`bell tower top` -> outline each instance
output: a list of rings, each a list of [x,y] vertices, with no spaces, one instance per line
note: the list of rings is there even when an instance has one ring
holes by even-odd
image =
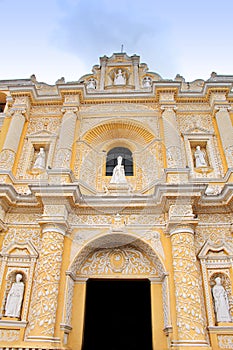
[[[152,81],[157,80],[163,80],[157,73],[148,72],[148,66],[144,63],[140,63],[140,56],[136,55],[129,56],[124,52],[116,52],[118,53],[113,53],[111,57],[105,55],[100,58],[100,64],[93,67],[93,74],[82,77],[86,84],[87,92],[92,93],[96,91],[102,92],[109,91],[117,93],[130,91],[134,90],[138,91],[143,90],[147,91],[152,89]]]

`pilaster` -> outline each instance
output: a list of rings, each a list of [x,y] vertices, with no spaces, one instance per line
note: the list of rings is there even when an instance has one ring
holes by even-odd
[[[182,155],[181,140],[180,134],[176,117],[176,106],[171,104],[161,105],[162,114],[162,118],[164,133],[164,139],[167,157],[167,167],[170,168],[175,168],[182,167],[183,165]]]
[[[229,111],[231,109],[230,106],[224,105],[216,105],[215,108],[215,112],[216,110],[215,116],[219,132],[222,145],[223,149],[226,159],[228,167],[233,167],[233,127],[230,116]]]
[[[26,119],[26,112],[27,112],[25,108],[21,108],[17,107],[19,108],[12,108],[10,112],[11,117],[11,121],[2,150],[0,154],[0,169],[11,171],[14,164],[15,159],[24,126]]]
[[[55,160],[55,167],[58,168],[63,168],[67,169],[70,168],[70,165],[72,153],[72,147],[74,142],[75,134],[76,123],[77,119],[78,105],[76,106],[72,106],[66,105],[62,108],[63,116],[60,133],[59,137],[58,146],[57,152]]]
[[[100,82],[100,91],[103,91],[104,89],[105,80],[106,68],[107,62],[107,58],[105,55],[103,58],[102,56],[101,63],[101,67]]]
[[[139,90],[140,87],[139,82],[139,57],[137,56],[133,56],[132,59],[133,65],[134,77],[134,81],[135,89],[138,90]]]

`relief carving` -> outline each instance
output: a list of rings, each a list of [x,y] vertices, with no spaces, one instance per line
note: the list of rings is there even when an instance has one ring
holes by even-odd
[[[19,340],[20,338],[20,330],[1,329],[0,330],[0,337],[1,341],[10,342],[14,342]]]
[[[77,275],[94,275],[109,274],[120,273],[124,275],[139,274],[145,274],[156,275],[158,274],[155,268],[151,263],[149,259],[138,250],[129,246],[122,249],[108,249],[98,250],[89,256],[81,268],[77,273]]]

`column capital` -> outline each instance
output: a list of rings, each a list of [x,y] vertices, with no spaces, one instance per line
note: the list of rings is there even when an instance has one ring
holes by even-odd
[[[44,207],[44,212],[38,222],[41,225],[43,234],[44,233],[50,231],[56,232],[65,235],[69,233],[70,227],[68,221],[68,209],[66,205],[64,204],[60,204],[56,205],[52,204],[45,204]]]
[[[218,112],[228,112],[232,109],[230,105],[226,104],[221,105],[217,104],[218,105],[214,105],[213,109],[215,114]]]
[[[132,59],[132,61],[133,65],[137,65],[138,67],[139,63],[139,56],[135,55],[131,57]]]
[[[9,115],[12,117],[19,115],[24,117],[27,121],[28,118],[27,117],[27,112],[26,108],[22,107],[12,107],[9,112]]]
[[[169,235],[171,236],[176,234],[189,233],[193,235],[194,235],[195,231],[194,232],[194,227],[193,223],[190,223],[190,222],[186,224],[180,224],[180,225],[169,223],[170,225]]]
[[[180,204],[176,204],[170,206],[168,214],[169,219],[166,230],[171,235],[178,233],[190,233],[194,234],[194,229],[197,224],[198,224],[198,220],[193,213],[192,206],[191,204],[186,204],[182,205]]]
[[[48,218],[40,220],[39,219],[39,223],[41,226],[42,230],[42,234],[44,234],[47,232],[54,232],[60,234],[64,236],[66,236],[70,229],[67,222],[47,222]]]
[[[164,104],[160,106],[161,111],[167,111],[171,110],[169,111],[174,111],[174,113],[177,109],[177,106],[174,104]]]
[[[76,114],[78,111],[79,110],[77,106],[63,106],[61,109],[61,111],[63,114],[67,114],[65,113],[70,114],[68,113],[72,114]]]
[[[68,94],[64,96],[64,102],[62,110],[64,108],[77,108],[77,111],[80,104],[80,96],[78,94],[74,94],[72,95]]]

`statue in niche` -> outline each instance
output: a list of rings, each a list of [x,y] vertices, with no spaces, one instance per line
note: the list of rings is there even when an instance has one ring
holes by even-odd
[[[151,87],[151,78],[148,76],[146,76],[143,80],[143,86],[144,88],[148,88]]]
[[[8,294],[5,309],[5,316],[11,317],[15,317],[19,318],[20,316],[21,308],[23,299],[24,289],[24,283],[22,282],[22,278],[23,278],[22,274],[18,273],[17,275],[16,273],[16,280],[12,285]]]
[[[87,85],[87,89],[93,90],[96,89],[96,82],[94,78],[92,78],[88,80]]]
[[[33,168],[33,169],[37,169],[44,170],[45,168],[45,151],[43,147],[41,147],[39,152],[34,163]]]
[[[232,321],[229,309],[229,303],[228,296],[226,291],[222,285],[221,278],[216,276],[215,280],[215,284],[216,283],[212,289],[213,296],[214,300],[214,304],[217,322],[230,322]]]
[[[125,175],[124,166],[122,164],[122,156],[118,156],[117,159],[117,165],[114,167],[112,177],[110,183],[111,184],[126,184],[127,182]]]
[[[194,154],[195,160],[195,167],[198,168],[207,166],[207,162],[206,162],[204,153],[200,148],[200,146],[196,146],[196,150]]]
[[[120,68],[117,72],[118,73],[115,73],[114,81],[114,85],[124,85],[126,84],[126,80],[125,73],[124,74]]]

